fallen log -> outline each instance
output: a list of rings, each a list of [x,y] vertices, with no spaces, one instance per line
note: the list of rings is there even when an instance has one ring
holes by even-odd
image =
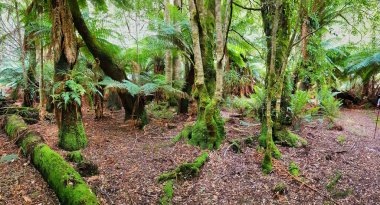
[[[31,162],[41,174],[56,194],[61,204],[65,204],[80,205],[84,204],[88,205],[99,204],[95,194],[94,194],[80,175],[69,163],[64,160],[64,158],[45,144],[43,138],[37,134],[30,131],[29,130],[27,125],[21,117],[17,115],[11,115],[6,117],[5,126],[5,130],[10,139],[20,146],[22,151],[25,156],[31,156]]]

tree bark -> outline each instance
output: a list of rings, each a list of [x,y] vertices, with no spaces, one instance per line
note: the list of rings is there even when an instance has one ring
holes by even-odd
[[[63,92],[70,92],[71,90],[65,86],[65,82],[69,79],[68,72],[73,69],[77,59],[78,51],[74,27],[71,14],[66,0],[51,0],[53,21],[52,32],[52,36],[54,52],[54,83],[61,83],[60,88],[56,89],[54,94],[59,95]],[[81,109],[80,105],[74,102],[71,98],[69,101],[65,103],[60,100],[55,102],[55,114],[59,130],[59,146],[64,149],[71,151],[80,149],[86,147],[87,143],[87,139],[82,120]]]

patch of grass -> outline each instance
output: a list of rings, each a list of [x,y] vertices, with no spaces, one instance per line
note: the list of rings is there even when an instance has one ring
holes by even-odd
[[[277,183],[272,189],[272,191],[276,194],[278,194],[282,195],[286,194],[287,190],[287,185],[283,182],[279,182],[281,183]]]
[[[172,200],[174,193],[173,184],[173,180],[169,180],[164,184],[163,189],[164,195],[161,197],[160,202],[161,205],[170,205],[172,204]]]
[[[337,137],[337,142],[341,145],[343,145],[346,140],[345,136],[341,135]]]
[[[291,162],[289,165],[289,169],[288,167],[289,173],[293,176],[298,176],[300,175],[299,171],[300,173],[299,167],[295,162]]]
[[[330,191],[334,190],[335,187],[338,182],[341,178],[342,177],[342,173],[339,171],[337,171],[334,176],[334,177],[331,178],[329,182],[326,186],[326,188],[329,192]]]

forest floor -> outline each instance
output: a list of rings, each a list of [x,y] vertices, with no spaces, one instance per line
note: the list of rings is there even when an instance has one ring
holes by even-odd
[[[257,140],[253,147],[244,147],[241,154],[232,152],[228,141],[258,135],[260,126],[246,119],[242,121],[231,113],[224,111],[223,115],[227,120],[226,124],[227,138],[218,151],[211,152],[209,159],[203,167],[199,176],[187,181],[175,181],[173,204],[344,204],[378,204],[380,200],[380,130],[375,140],[373,137],[375,126],[376,115],[374,110],[353,110],[343,109],[337,122],[344,130],[329,130],[327,124],[317,120],[303,126],[298,133],[308,141],[308,145],[300,148],[278,147],[283,155],[283,160],[276,160],[273,173],[265,176],[261,171],[262,154],[256,149]],[[100,175],[85,178],[103,204],[156,204],[162,194],[162,184],[157,182],[157,177],[164,172],[172,169],[185,162],[193,161],[202,152],[197,148],[186,144],[182,141],[171,146],[170,141],[186,124],[190,124],[195,120],[195,116],[177,116],[170,120],[152,119],[149,125],[142,130],[138,130],[131,124],[123,122],[123,111],[107,112],[104,119],[95,121],[92,111],[84,111],[84,121],[89,140],[89,146],[82,151],[86,158],[96,163],[99,167]],[[0,204],[57,204],[57,199],[38,173],[25,159],[21,158],[13,162],[0,164]],[[48,122],[41,122],[31,127],[42,134],[49,145],[65,156],[65,153],[57,148],[57,126]],[[0,155],[15,153],[19,153],[18,149],[6,139],[3,132],[0,136]],[[303,181],[303,185],[287,173],[288,165],[292,160],[299,165],[301,174],[298,180]],[[273,192],[273,187],[280,183],[286,184],[286,192],[282,195]],[[341,177],[330,190],[326,187],[339,172]]]

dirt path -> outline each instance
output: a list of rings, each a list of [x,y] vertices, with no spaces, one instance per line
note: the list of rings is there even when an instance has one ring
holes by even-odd
[[[257,136],[260,127],[253,124],[240,123],[239,119],[232,118],[226,123],[227,139],[222,145],[219,151],[211,152],[209,160],[203,168],[200,176],[189,181],[179,181],[175,182],[174,204],[316,204],[331,203],[331,199],[341,204],[377,204],[380,200],[380,131],[377,139],[373,139],[374,124],[373,111],[353,110],[342,110],[342,114],[337,123],[343,126],[344,131],[332,130],[327,130],[325,124],[316,122],[303,127],[300,134],[308,140],[308,146],[303,148],[295,148],[279,147],[283,155],[282,160],[276,162],[276,170],[271,174],[266,176],[261,173],[261,155],[256,149],[256,143],[253,148],[245,147],[240,155],[227,150],[229,146],[228,140],[245,137],[250,135]],[[132,125],[123,123],[123,111],[112,113],[108,113],[105,119],[98,121],[93,120],[93,114],[85,112],[84,120],[90,143],[88,148],[83,151],[84,155],[99,165],[100,174],[86,179],[98,196],[103,204],[156,204],[161,194],[162,184],[157,183],[157,176],[175,167],[179,164],[192,160],[199,155],[200,150],[181,142],[173,146],[168,146],[169,140],[180,131],[186,123],[193,123],[194,117],[177,116],[171,121],[154,120],[143,130],[134,129]],[[57,135],[57,127],[44,122],[33,127],[38,131],[42,133],[49,144],[56,149]],[[300,166],[301,176],[309,186],[315,188],[319,193],[299,184],[286,175],[287,166],[292,160]],[[271,189],[280,182],[287,184],[287,191],[285,195],[275,195]],[[341,173],[342,177],[331,191],[326,190],[326,186],[330,180],[337,172]],[[45,197],[50,198],[50,191]]]

